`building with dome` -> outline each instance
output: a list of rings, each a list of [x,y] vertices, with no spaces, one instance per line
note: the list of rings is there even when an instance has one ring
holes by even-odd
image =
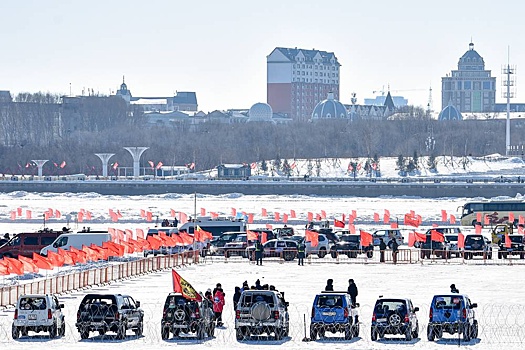
[[[442,78],[442,109],[445,109],[449,104],[455,106],[460,113],[483,113],[495,111],[496,78],[491,76],[491,71],[485,69],[485,64],[483,59],[474,48],[474,44],[470,42],[468,51],[459,59],[457,70],[452,70],[450,75]]]
[[[265,122],[274,123],[273,118],[273,113],[272,109],[270,105],[266,103],[256,103],[249,109],[248,114],[248,118],[247,122]]]
[[[340,102],[334,98],[334,93],[330,92],[325,100],[318,103],[315,107],[312,113],[311,120],[327,119],[347,119],[348,115],[347,111],[344,105]]]
[[[438,120],[441,121],[459,120],[463,120],[463,117],[460,111],[454,106],[450,104],[446,107],[439,113]]]

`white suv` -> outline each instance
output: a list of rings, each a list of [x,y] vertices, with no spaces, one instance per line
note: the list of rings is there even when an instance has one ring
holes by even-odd
[[[328,238],[323,234],[318,234],[318,246],[312,246],[310,241],[305,242],[305,237],[300,235],[296,235],[286,238],[296,241],[299,245],[300,241],[305,243],[305,250],[306,256],[311,255],[316,255],[320,258],[324,257],[328,254],[330,250],[330,246]]]
[[[61,310],[65,305],[59,303],[57,297],[51,294],[39,295],[34,295],[24,295],[20,296],[17,302],[12,327],[12,335],[13,339],[18,339],[20,335],[27,336],[29,331],[38,332],[49,332],[50,339],[58,336],[65,336],[65,323],[64,316]]]

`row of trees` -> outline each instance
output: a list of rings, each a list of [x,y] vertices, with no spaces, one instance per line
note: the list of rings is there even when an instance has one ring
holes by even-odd
[[[505,124],[504,120],[458,121],[440,122],[419,116],[415,117],[405,116],[403,120],[363,120],[351,122],[347,120],[323,120],[315,122],[294,122],[284,125],[276,125],[264,123],[226,124],[212,121],[180,129],[148,124],[141,110],[130,106],[118,97],[88,97],[59,104],[56,96],[24,96],[14,98],[21,103],[0,103],[0,171],[5,173],[7,169],[16,169],[33,159],[50,159],[48,167],[53,167],[52,163],[66,161],[65,173],[84,173],[90,168],[101,174],[101,163],[94,153],[116,153],[112,160],[123,166],[132,166],[132,157],[122,148],[128,146],[144,146],[149,148],[142,157],[144,167],[149,160],[167,165],[182,165],[195,162],[197,171],[212,168],[222,163],[248,163],[279,159],[305,159],[369,157],[370,161],[362,166],[371,169],[375,158],[402,155],[398,166],[400,170],[410,172],[418,169],[417,155],[430,156],[429,161],[434,164],[436,155],[483,155],[495,153],[505,154]],[[514,145],[524,143],[524,137],[520,131],[524,124],[513,120],[511,139]],[[320,170],[313,160],[308,170],[313,176]],[[290,171],[293,164],[286,164],[283,169]]]

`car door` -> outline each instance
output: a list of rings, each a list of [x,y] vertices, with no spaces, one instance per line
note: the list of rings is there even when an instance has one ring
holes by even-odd
[[[129,314],[128,315],[129,325],[134,326],[136,326],[139,322],[139,311],[137,306],[136,303],[132,297],[128,296],[124,298],[125,300],[124,305],[127,305],[129,309],[128,310]]]

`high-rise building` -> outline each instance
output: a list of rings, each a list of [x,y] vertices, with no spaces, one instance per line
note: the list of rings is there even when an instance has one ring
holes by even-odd
[[[491,76],[491,70],[485,70],[485,64],[483,59],[474,49],[474,43],[469,43],[469,49],[459,60],[457,70],[452,70],[450,75],[442,78],[442,109],[449,105],[455,106],[461,113],[493,112],[495,108],[496,82],[496,78]]]
[[[285,114],[295,120],[306,120],[311,118],[313,110],[317,103],[325,99],[328,93],[333,93],[334,99],[339,100],[340,65],[334,53],[316,50],[307,50],[295,48],[283,48],[277,47],[267,57],[267,103],[271,106],[274,113]]]

